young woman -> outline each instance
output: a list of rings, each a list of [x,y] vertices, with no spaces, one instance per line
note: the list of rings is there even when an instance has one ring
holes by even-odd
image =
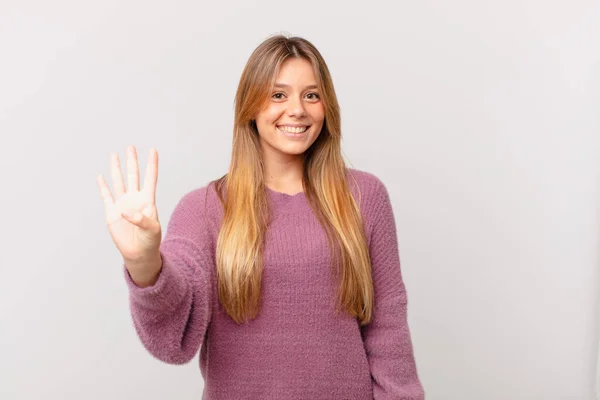
[[[277,36],[269,37],[252,53],[242,74],[236,94],[232,157],[228,174],[184,195],[174,209],[163,240],[155,202],[159,154],[151,149],[143,189],[139,189],[139,172],[136,149],[128,147],[126,190],[117,154],[112,155],[111,164],[114,198],[101,175],[97,180],[105,204],[108,229],[124,260],[124,275],[129,289],[132,320],[143,346],[157,359],[177,365],[189,362],[200,349],[200,370],[205,382],[203,399],[424,399],[424,392],[417,373],[407,318],[407,295],[401,275],[395,221],[388,192],[382,181],[372,174],[345,166],[341,153],[340,112],[330,73],[319,51],[305,38]]]

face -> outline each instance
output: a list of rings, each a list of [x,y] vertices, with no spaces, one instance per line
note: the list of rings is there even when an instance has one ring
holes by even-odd
[[[311,63],[305,59],[291,58],[282,63],[274,88],[266,105],[256,116],[256,123],[259,134],[259,140],[265,157],[296,157],[303,154],[315,141],[321,131],[324,120],[324,106],[321,100],[321,95],[316,86],[316,80]]]

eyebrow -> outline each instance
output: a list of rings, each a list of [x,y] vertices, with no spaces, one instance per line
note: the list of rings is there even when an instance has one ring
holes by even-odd
[[[290,86],[286,84],[280,83],[275,83],[275,85],[273,86],[277,87],[290,88]],[[313,84],[305,87],[304,89],[316,89],[319,87],[315,84]]]

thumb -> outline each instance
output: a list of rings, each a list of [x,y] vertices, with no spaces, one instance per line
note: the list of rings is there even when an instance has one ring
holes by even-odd
[[[136,212],[132,214],[123,211],[121,214],[126,220],[144,230],[153,230],[155,224],[154,221],[146,216],[141,212]]]

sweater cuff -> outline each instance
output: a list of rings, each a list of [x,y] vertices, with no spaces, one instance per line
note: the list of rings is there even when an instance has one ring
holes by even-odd
[[[187,290],[187,283],[184,275],[179,269],[171,255],[160,250],[162,261],[162,267],[157,280],[154,285],[142,288],[135,283],[124,264],[123,266],[126,283],[128,288],[131,301],[147,309],[171,311],[177,307],[185,295]]]

